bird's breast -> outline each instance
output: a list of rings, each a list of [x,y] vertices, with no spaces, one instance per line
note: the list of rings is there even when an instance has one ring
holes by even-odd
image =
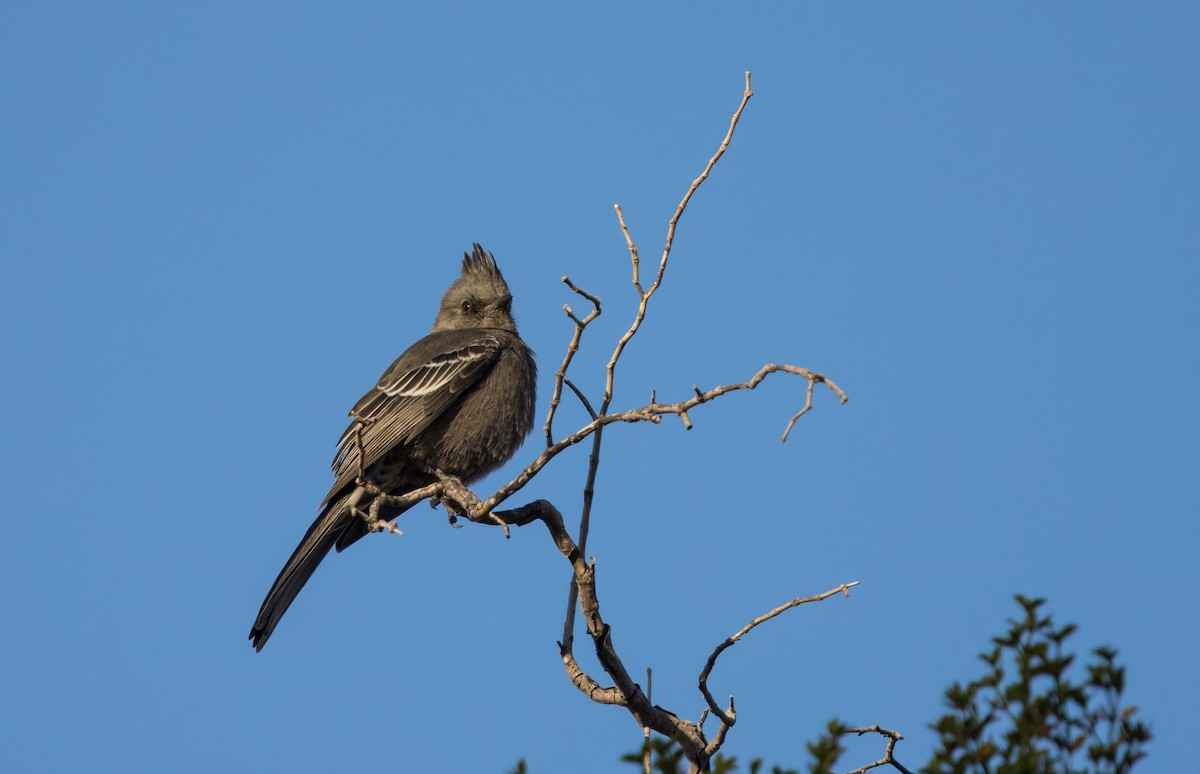
[[[499,467],[515,454],[533,427],[536,396],[536,370],[531,351],[515,336],[514,342],[505,348],[492,368],[449,410],[418,438],[418,455],[448,473],[453,473],[468,482],[478,479]]]

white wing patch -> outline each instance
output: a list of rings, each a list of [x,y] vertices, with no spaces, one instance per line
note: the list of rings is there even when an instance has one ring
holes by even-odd
[[[427,363],[400,376],[389,384],[381,382],[376,388],[390,397],[423,397],[446,390],[457,392],[459,388],[454,384],[466,370],[470,370],[470,364],[483,360],[491,360],[497,342],[493,339],[482,343],[472,344],[459,350],[434,357]],[[359,412],[351,413],[362,418]]]
[[[368,468],[399,444],[406,443],[415,437],[457,400],[460,394],[475,384],[494,362],[502,346],[500,339],[485,334],[452,351],[435,355],[419,366],[398,372],[393,370],[403,362],[403,357],[384,374],[375,387],[360,399],[349,414],[354,420],[338,440],[338,450],[332,464],[337,480],[327,499],[357,476],[359,470]]]

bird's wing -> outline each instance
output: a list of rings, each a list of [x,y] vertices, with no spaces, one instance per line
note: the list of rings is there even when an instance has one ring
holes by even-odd
[[[383,374],[376,386],[360,399],[349,414],[354,419],[338,441],[338,450],[332,465],[337,479],[326,500],[331,498],[347,484],[398,445],[410,442],[453,404],[489,370],[499,357],[503,344],[497,337],[488,331],[455,330],[432,334],[411,347]]]

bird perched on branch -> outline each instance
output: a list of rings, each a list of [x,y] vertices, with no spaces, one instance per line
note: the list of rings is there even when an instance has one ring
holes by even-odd
[[[520,337],[511,313],[512,296],[492,255],[476,243],[471,254],[464,254],[461,275],[445,292],[431,332],[404,352],[350,411],[352,422],[340,439],[332,467],[337,479],[322,503],[320,513],[279,574],[264,601],[249,635],[256,650],[261,650],[291,603],[331,548],[341,551],[372,530],[360,514],[368,511],[374,496],[357,482],[360,477],[389,495],[401,495],[436,482],[438,470],[469,483],[496,469],[514,455],[533,426],[536,391],[536,368],[532,352]],[[390,521],[404,510],[383,505],[379,517]]]

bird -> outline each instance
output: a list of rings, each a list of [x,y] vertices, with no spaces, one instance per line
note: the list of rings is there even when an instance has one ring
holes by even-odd
[[[318,515],[278,575],[263,602],[249,634],[255,651],[261,651],[289,606],[332,547],[339,553],[372,530],[359,514],[369,508],[374,495],[359,483],[360,478],[387,494],[400,495],[439,481],[439,471],[471,484],[511,459],[533,428],[536,393],[536,365],[533,352],[520,337],[511,311],[512,295],[492,254],[473,242],[473,251],[463,254],[461,274],[444,293],[431,331],[401,354],[348,413],[352,421],[340,438],[332,465],[335,481],[321,504]],[[382,505],[378,517],[391,521],[406,509]]]

